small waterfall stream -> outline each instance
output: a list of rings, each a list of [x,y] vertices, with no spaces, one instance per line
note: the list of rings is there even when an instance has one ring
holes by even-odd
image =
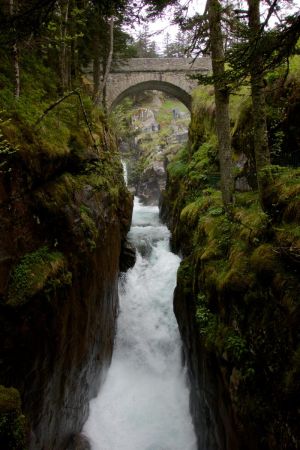
[[[119,286],[120,298],[120,314],[118,318],[118,328],[112,362],[105,381],[98,396],[90,404],[90,415],[83,431],[90,441],[94,450],[196,450],[196,439],[189,410],[189,394],[186,382],[186,374],[181,362],[181,342],[172,305],[173,292],[176,282],[176,272],[181,260],[169,250],[169,230],[159,222],[158,207],[142,206],[136,197],[134,208],[132,226],[128,237],[138,249],[136,265],[121,277]]]

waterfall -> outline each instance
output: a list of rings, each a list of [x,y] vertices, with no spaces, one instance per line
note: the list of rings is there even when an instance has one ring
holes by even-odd
[[[83,431],[90,441],[93,450],[197,450],[196,439],[189,409],[189,393],[186,383],[186,370],[182,365],[181,342],[172,305],[173,292],[176,282],[176,273],[181,259],[169,250],[169,230],[159,222],[158,207],[142,206],[136,198],[133,216],[133,223],[128,237],[138,249],[136,265],[121,277],[119,286],[120,298],[120,314],[118,320],[118,327],[113,358],[105,381],[97,398],[93,399],[90,404],[90,414]]]
[[[121,161],[123,168],[123,172],[124,180],[127,187],[128,184],[128,175],[126,162],[123,160],[121,160]]]

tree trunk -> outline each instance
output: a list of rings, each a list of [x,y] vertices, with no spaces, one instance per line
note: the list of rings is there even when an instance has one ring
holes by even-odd
[[[75,0],[71,0],[70,5],[70,10],[72,11],[70,15],[72,20],[69,20],[69,25],[71,37],[71,41],[69,47],[69,89],[73,89],[74,82],[76,83],[78,76],[79,63],[78,58],[78,38],[77,33],[78,29],[77,28],[78,26],[76,18],[72,17],[72,13],[77,7],[78,2]]]
[[[19,54],[17,42],[17,38],[12,46],[12,53],[14,72],[14,80],[15,88],[14,95],[16,99],[19,99],[20,95],[20,73],[19,58]],[[13,16],[15,11],[16,3],[15,5],[14,0],[9,0],[9,11],[11,16]]]
[[[20,95],[20,74],[19,57],[19,53],[17,44],[16,41],[13,45],[13,50],[12,50],[14,65],[15,88],[15,92],[14,94],[16,99],[19,99]]]
[[[93,66],[94,92],[94,104],[102,104],[105,111],[106,107],[106,87],[109,75],[111,68],[113,56],[114,36],[114,20],[111,16],[108,23],[109,27],[109,46],[107,60],[102,61],[101,65],[101,56],[99,48],[100,46],[99,36],[97,36],[97,30],[96,33],[97,39],[95,43]],[[101,81],[101,69],[102,68],[103,77]]]
[[[270,163],[270,156],[268,144],[266,113],[266,106],[265,104],[263,60],[258,48],[261,29],[260,16],[260,0],[248,0],[249,12],[250,45],[252,49],[250,67],[251,85],[253,120],[254,136],[254,147],[256,163],[257,178],[260,195],[262,187],[260,181],[260,170]]]
[[[60,70],[61,81],[62,93],[68,88],[69,76],[69,71],[67,59],[68,54],[67,49],[67,44],[66,40],[67,36],[67,32],[69,13],[69,0],[65,0],[58,3],[60,12],[60,56],[59,54]]]
[[[105,110],[106,108],[106,87],[108,79],[108,78],[111,68],[113,56],[114,35],[114,19],[110,18],[109,26],[110,32],[110,38],[109,53],[108,58],[106,64],[105,71],[102,84],[102,103],[104,107]]]
[[[224,71],[225,73],[224,57],[223,42],[221,26],[221,6],[218,0],[208,0],[208,13],[210,33],[210,43],[214,81],[216,116],[216,128],[218,140],[219,156],[221,180],[221,187],[223,202],[225,207],[233,203],[233,182],[232,167],[231,144],[230,118],[229,115],[229,91],[223,79]]]
[[[78,38],[74,37],[71,43],[70,56],[70,75],[69,73],[70,79],[70,86],[71,88],[73,84],[73,80],[76,81],[78,76],[78,58],[77,43],[77,39]]]
[[[98,30],[95,31],[94,39],[93,64],[93,99],[96,104],[97,99],[99,95],[101,76],[101,68],[100,47],[100,38]]]

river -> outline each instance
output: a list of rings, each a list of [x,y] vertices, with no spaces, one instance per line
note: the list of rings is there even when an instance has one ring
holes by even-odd
[[[172,300],[176,279],[176,274],[180,261],[179,257],[171,252],[169,246],[170,231],[159,221],[158,208],[154,206],[143,206],[135,197],[132,226],[129,235],[130,240],[138,249],[136,265],[121,277],[119,285],[120,307],[115,345],[112,362],[98,396],[90,402],[90,414],[83,431],[91,443],[93,450],[197,450],[196,439],[189,409],[189,392],[186,381],[186,370],[182,365],[181,341],[173,311]]]

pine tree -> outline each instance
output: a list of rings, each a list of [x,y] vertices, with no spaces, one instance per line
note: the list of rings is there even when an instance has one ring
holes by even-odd
[[[260,41],[261,26],[260,19],[260,0],[248,0],[249,10],[248,9],[249,29],[249,43],[252,48],[252,56],[250,64],[251,90],[254,137],[254,147],[256,166],[258,184],[260,193],[262,194],[262,187],[260,181],[260,172],[266,165],[270,164],[270,154],[268,144],[268,140],[266,114],[264,74],[263,63],[263,57],[259,51],[255,51]]]
[[[213,72],[216,110],[216,128],[218,139],[218,149],[220,165],[221,185],[222,196],[224,205],[227,206],[231,204],[233,200],[233,182],[232,167],[231,144],[231,137],[229,111],[229,90],[223,77],[225,72],[225,61],[223,45],[223,41],[221,23],[221,6],[218,0],[208,0],[208,14],[210,41],[210,45],[212,61],[212,68]]]

